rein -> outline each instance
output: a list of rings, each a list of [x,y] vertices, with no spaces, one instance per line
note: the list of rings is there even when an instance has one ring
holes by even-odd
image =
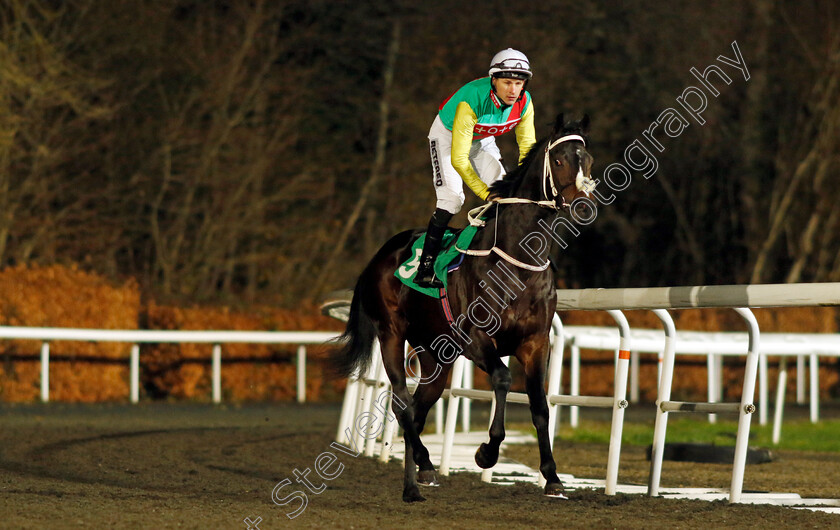
[[[521,198],[495,198],[480,206],[469,211],[467,215],[470,226],[484,227],[487,223],[480,219],[491,206],[501,204],[532,204],[556,210],[571,207],[562,195],[562,191],[572,185],[576,185],[578,189],[587,193],[594,188],[594,182],[582,175],[580,168],[576,180],[563,187],[558,191],[551,174],[549,151],[559,144],[568,141],[580,141],[585,144],[583,137],[579,135],[566,135],[546,144],[543,168],[543,194],[546,200],[538,201]],[[494,227],[494,243],[490,249],[479,250],[463,249],[455,245],[457,251],[467,255],[485,257],[494,252],[507,261],[517,267],[534,272],[540,272],[546,270],[550,265],[549,260],[538,266],[527,264],[516,259],[505,252],[496,245],[498,234],[498,217]],[[563,203],[558,207],[555,200],[559,196]],[[551,194],[549,196],[549,185]]]
[[[539,266],[531,265],[520,261],[505,252],[497,246],[498,228],[499,222],[494,223],[494,242],[492,248],[483,250],[463,249],[455,245],[456,250],[461,253],[472,256],[486,257],[493,252],[497,253],[502,258],[517,267],[535,272],[540,272],[546,270],[550,264],[548,260],[543,264]],[[536,204],[542,207],[549,207],[554,209],[558,209],[553,201],[534,201],[526,199],[514,198],[496,198],[485,204],[468,212],[468,218],[472,226],[477,226],[482,227],[486,225],[485,221],[473,217],[473,214],[480,211],[479,216],[483,214],[487,209],[495,204],[523,204],[525,203]]]
[[[467,215],[469,224],[478,227],[484,227],[487,223],[479,218],[490,208],[495,204],[532,204],[556,210],[559,210],[554,201],[549,200],[545,201],[537,201],[521,198],[494,198],[484,204],[469,211]]]

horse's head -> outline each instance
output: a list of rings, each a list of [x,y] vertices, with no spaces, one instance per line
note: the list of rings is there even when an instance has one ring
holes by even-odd
[[[595,184],[590,175],[594,158],[586,151],[587,136],[589,129],[589,118],[586,113],[580,121],[565,123],[561,112],[557,117],[552,135],[546,145],[545,152],[543,183],[545,197],[554,201],[558,208],[567,207],[576,199],[580,197],[588,197],[591,191],[595,189]]]

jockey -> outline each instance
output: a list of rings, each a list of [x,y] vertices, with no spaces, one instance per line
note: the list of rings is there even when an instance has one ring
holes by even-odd
[[[532,75],[527,57],[519,51],[509,48],[496,54],[491,61],[489,76],[469,82],[442,103],[429,132],[429,139],[435,189],[437,199],[435,211],[430,220],[415,281],[418,286],[438,288],[443,286],[441,281],[435,277],[433,266],[449,221],[453,215],[459,212],[465,201],[463,182],[482,200],[487,200],[489,185],[505,176],[505,170],[494,137],[515,129],[520,164],[535,143],[534,108],[531,97],[525,88]]]

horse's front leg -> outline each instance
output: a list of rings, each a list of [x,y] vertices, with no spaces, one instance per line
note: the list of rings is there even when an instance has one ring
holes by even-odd
[[[505,437],[505,429],[504,424],[507,395],[511,385],[511,375],[508,367],[504,365],[499,356],[491,360],[490,378],[495,397],[495,408],[493,412],[493,419],[489,431],[490,439],[489,443],[482,443],[476,452],[475,459],[477,465],[484,469],[492,468],[498,460],[500,446]]]
[[[540,470],[546,481],[544,492],[546,496],[565,498],[563,485],[556,473],[556,465],[552,452],[548,427],[549,411],[544,386],[545,358],[548,352],[548,339],[546,335],[545,340],[525,341],[517,353],[517,357],[523,365],[526,377],[526,387],[533,423],[536,429],[540,456]]]

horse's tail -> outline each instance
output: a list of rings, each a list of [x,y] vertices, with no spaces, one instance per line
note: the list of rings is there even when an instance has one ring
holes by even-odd
[[[331,364],[333,369],[338,375],[348,377],[358,369],[358,373],[364,376],[371,361],[372,355],[372,347],[377,335],[377,328],[371,317],[364,309],[361,298],[366,290],[364,284],[365,272],[359,278],[355,287],[350,309],[349,318],[344,333],[334,341],[345,343],[343,347],[331,354]]]

